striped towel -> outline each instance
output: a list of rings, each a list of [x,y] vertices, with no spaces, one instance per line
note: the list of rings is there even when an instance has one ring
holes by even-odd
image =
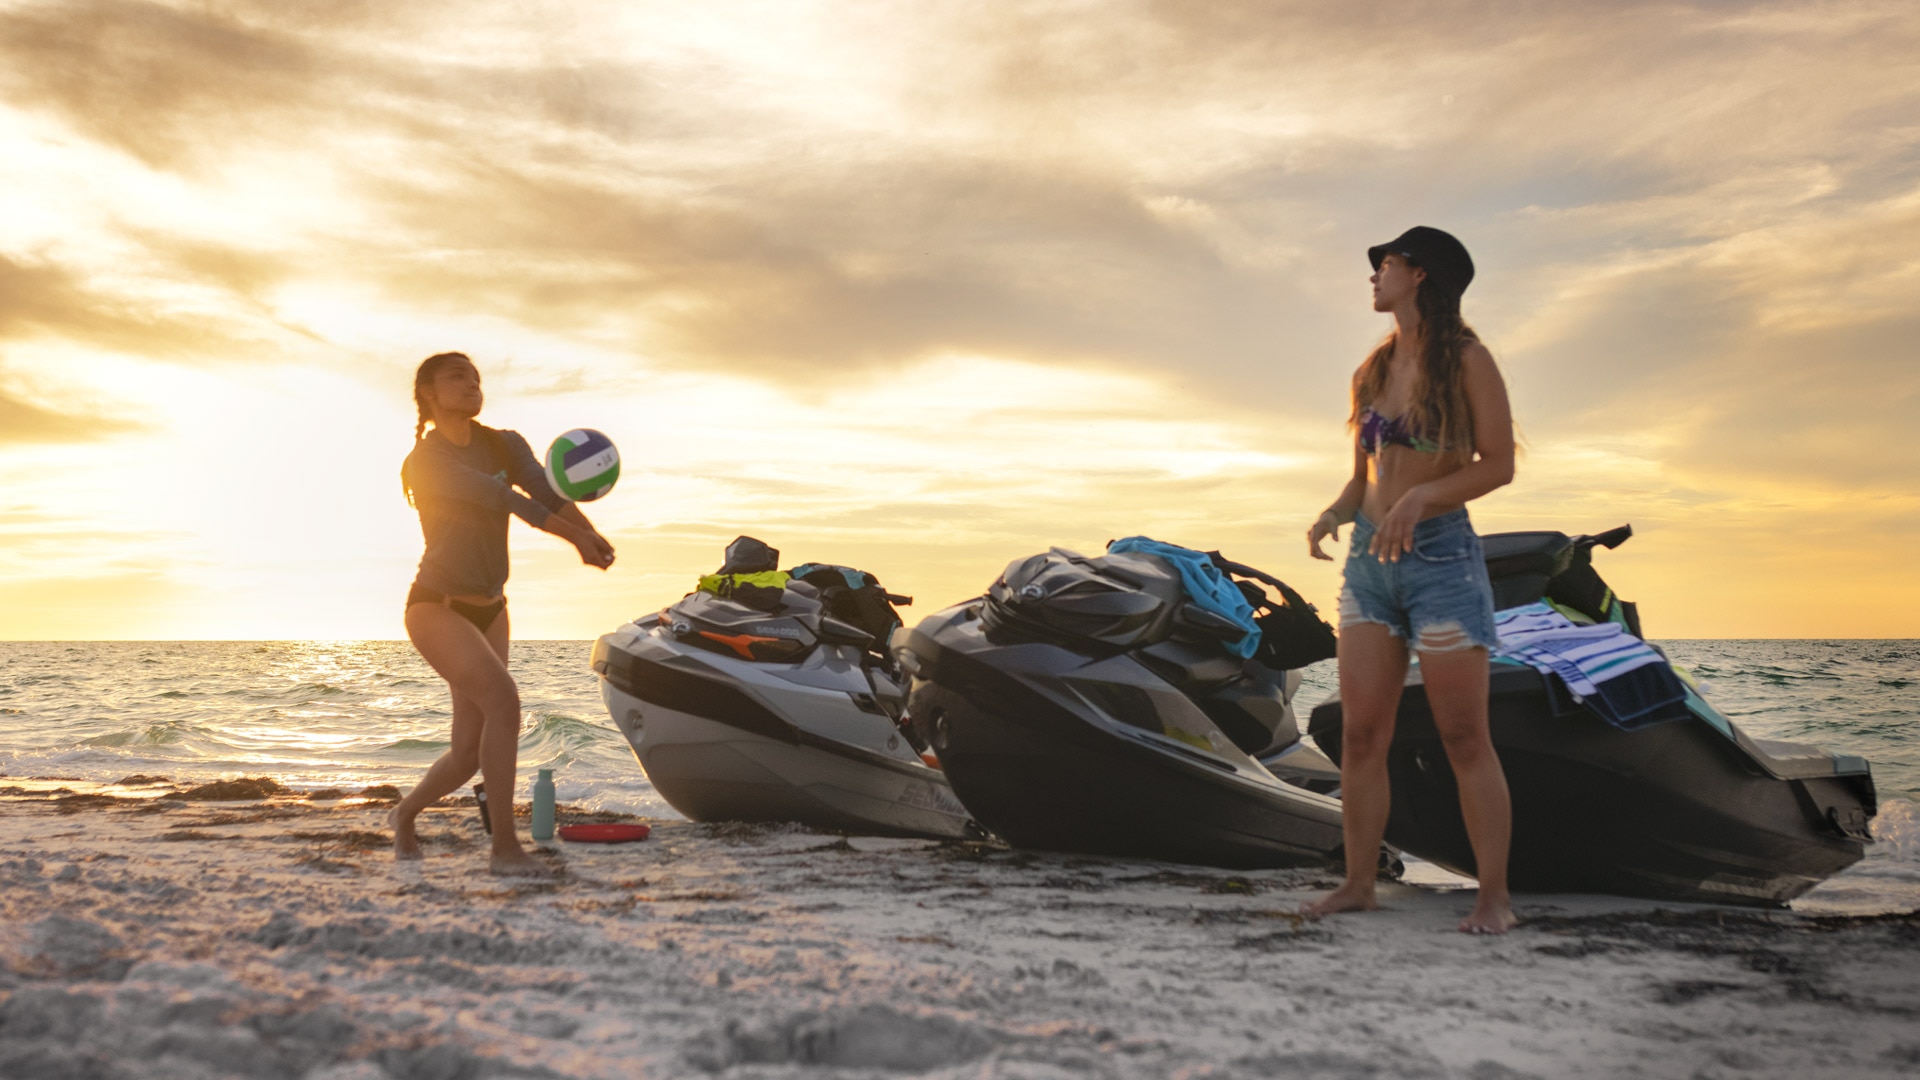
[[[1578,701],[1596,695],[1598,685],[1646,666],[1666,663],[1661,655],[1615,622],[1579,626],[1543,601],[1497,612],[1495,618],[1499,644],[1493,655],[1519,661],[1545,673],[1559,675]]]

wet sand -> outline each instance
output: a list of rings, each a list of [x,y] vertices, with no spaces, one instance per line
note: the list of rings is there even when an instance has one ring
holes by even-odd
[[[1203,1077],[1896,1077],[1920,1072],[1920,916],[1825,918],[1578,896],[1520,897],[1521,929],[1499,940],[1452,932],[1472,894],[1387,886],[1384,913],[1303,922],[1293,908],[1334,882],[1324,871],[1239,872],[1022,853],[990,845],[835,837],[795,828],[655,823],[651,840],[625,845],[552,844],[553,882],[511,882],[486,875],[484,838],[472,806],[435,807],[420,818],[425,862],[395,864],[384,828],[388,792],[313,800],[264,789],[225,789],[223,802],[157,782],[107,788],[0,778],[0,1076],[37,1078],[307,1077],[337,1080],[678,1076]]]

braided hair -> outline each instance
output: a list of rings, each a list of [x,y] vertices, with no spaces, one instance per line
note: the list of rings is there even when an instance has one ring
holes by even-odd
[[[417,368],[413,389],[418,418],[415,431],[416,443],[423,438],[427,423],[432,419],[428,396],[433,383],[442,368],[453,362],[473,363],[466,354],[458,352],[442,352],[429,357]],[[413,501],[413,491],[403,471],[403,491],[411,505]]]
[[[473,363],[466,354],[458,352],[442,352],[429,357],[417,368],[413,389],[418,416],[415,433],[416,441],[423,437],[425,427],[431,418],[431,410],[428,400],[428,393],[440,370],[448,364],[456,361]]]

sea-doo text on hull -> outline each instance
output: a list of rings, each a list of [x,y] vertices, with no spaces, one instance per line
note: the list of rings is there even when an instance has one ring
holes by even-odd
[[[1321,792],[1338,781],[1331,763],[1300,743],[1290,703],[1300,678],[1296,668],[1330,653],[1333,636],[1305,602],[1278,581],[1215,557],[1214,566],[1282,589],[1277,603],[1248,581],[1243,594],[1264,607],[1259,647],[1237,653],[1227,643],[1244,638],[1243,627],[1190,601],[1178,567],[1155,553],[1124,553],[1116,543],[1113,553],[1090,559],[1062,549],[1014,562],[984,596],[934,614],[909,632],[895,652],[912,678],[909,707],[912,724],[933,747],[963,803],[985,827],[1019,847],[1241,867],[1318,864],[1342,844],[1339,803]],[[1250,755],[1264,751],[1301,784],[1283,782]]]
[[[671,806],[695,821],[793,821],[821,828],[869,834],[956,838],[979,835],[940,770],[929,765],[899,725],[905,694],[888,658],[875,651],[898,624],[890,603],[911,601],[886,594],[870,576],[843,567],[810,565],[788,573],[771,569],[778,553],[758,545],[760,563],[740,561],[744,538],[729,548],[729,566],[679,602],[598,639],[592,657],[607,707],[652,783]]]
[[[1791,743],[1751,739],[1690,687],[1668,713],[1674,718],[1627,731],[1603,718],[1594,699],[1576,703],[1562,678],[1518,664],[1498,661],[1491,666],[1490,731],[1511,791],[1514,820],[1508,878],[1514,890],[1536,892],[1588,891],[1712,903],[1781,905],[1862,857],[1877,802],[1866,760]],[[1472,875],[1475,863],[1460,814],[1457,791],[1416,666],[1404,690],[1388,761],[1392,803],[1386,834],[1389,843],[1455,871]],[[1618,625],[1637,639],[1640,632],[1637,608],[1616,598],[1590,566],[1594,546],[1616,546],[1631,534],[1625,527],[1595,538],[1545,532],[1494,534],[1482,538],[1499,608],[1506,609],[1549,599],[1563,612]],[[1342,707],[1337,697],[1314,709],[1309,730],[1334,760],[1341,758]]]

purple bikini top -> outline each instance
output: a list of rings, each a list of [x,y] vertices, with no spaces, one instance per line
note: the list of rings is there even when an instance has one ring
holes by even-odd
[[[1369,405],[1362,410],[1359,428],[1359,439],[1362,449],[1370,455],[1377,456],[1385,445],[1398,445],[1423,453],[1437,453],[1440,449],[1437,443],[1413,429],[1406,414],[1390,418],[1383,415]]]

